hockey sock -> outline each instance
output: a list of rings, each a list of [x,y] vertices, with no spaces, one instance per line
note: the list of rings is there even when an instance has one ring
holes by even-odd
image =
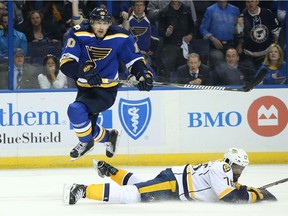
[[[116,175],[111,175],[110,178],[115,182],[121,186],[124,185],[132,185],[136,183],[138,183],[142,181],[138,176],[132,173],[122,169],[116,168],[118,169],[118,173],[117,171]]]
[[[102,143],[106,142],[109,138],[109,133],[106,129],[101,126],[97,124],[94,127],[94,132],[93,137],[96,142],[100,142]]]
[[[89,108],[84,104],[79,102],[75,102],[71,104],[70,104],[67,112],[71,123],[73,127],[76,134],[81,142],[87,142],[91,141],[92,137],[92,125],[90,120],[88,117]]]
[[[89,185],[86,189],[86,198],[92,199],[95,200],[104,201],[108,201],[109,199],[109,192],[110,188],[108,183],[104,184],[95,184]]]

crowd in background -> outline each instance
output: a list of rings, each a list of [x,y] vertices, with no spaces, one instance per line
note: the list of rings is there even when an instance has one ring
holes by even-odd
[[[45,89],[56,88],[72,88],[76,85],[59,71],[59,59],[69,30],[74,26],[75,18],[72,5],[77,3],[79,14],[88,20],[90,11],[96,7],[103,7],[109,9],[113,17],[112,21],[114,25],[120,25],[132,34],[147,63],[153,72],[156,81],[201,85],[243,85],[252,81],[257,73],[264,68],[269,71],[262,84],[276,85],[288,84],[285,59],[286,41],[286,1],[278,1],[245,0],[241,1],[178,1],[96,1],[82,0],[46,1],[21,1],[13,1],[13,14],[14,64],[14,89],[37,88]],[[7,9],[8,1],[0,1],[0,89],[8,89],[8,13]],[[129,73],[123,64],[119,61],[119,70],[120,78],[127,79]]]

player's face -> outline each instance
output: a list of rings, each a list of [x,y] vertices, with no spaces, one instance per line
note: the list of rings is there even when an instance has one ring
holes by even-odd
[[[108,29],[110,25],[109,21],[101,20],[95,20],[91,25],[93,29],[95,35],[99,38],[103,38],[107,32]]]
[[[238,182],[238,180],[242,173],[245,167],[235,164],[232,164],[233,178],[233,182]]]

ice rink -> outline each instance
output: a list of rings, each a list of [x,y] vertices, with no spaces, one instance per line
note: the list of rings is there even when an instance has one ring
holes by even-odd
[[[168,216],[183,215],[198,216],[202,215],[209,216],[227,215],[234,216],[264,216],[268,215],[283,216],[288,214],[288,182],[274,186],[268,189],[278,198],[278,202],[265,202],[254,204],[244,204],[238,205],[234,204],[212,203],[188,202],[170,202],[150,203],[128,204],[119,204],[103,203],[91,200],[85,199],[80,200],[76,205],[70,206],[62,203],[62,189],[64,183],[82,183],[87,184],[111,181],[109,178],[100,179],[93,168],[82,168],[80,169],[40,169],[18,170],[0,170],[0,216],[78,216],[82,215],[84,216],[97,215],[101,216],[108,215],[150,215],[163,215]],[[288,165],[250,165],[244,172],[240,179],[240,183],[258,187],[288,177]],[[165,167],[121,167],[136,173],[146,179],[152,178]]]

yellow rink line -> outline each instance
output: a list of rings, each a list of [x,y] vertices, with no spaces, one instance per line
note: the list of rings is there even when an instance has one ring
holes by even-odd
[[[0,169],[13,169],[36,168],[69,168],[88,167],[92,167],[92,163],[91,159],[94,158],[97,160],[104,160],[114,165],[131,166],[165,166],[182,165],[188,163],[196,164],[209,161],[210,160],[223,159],[223,153],[192,153],[190,154],[150,154],[128,155],[117,155],[112,159],[108,158],[103,155],[87,155],[75,161],[71,161],[69,156],[50,156],[28,157],[0,157]],[[250,164],[288,164],[288,152],[256,152],[251,153],[247,152],[250,160]]]

